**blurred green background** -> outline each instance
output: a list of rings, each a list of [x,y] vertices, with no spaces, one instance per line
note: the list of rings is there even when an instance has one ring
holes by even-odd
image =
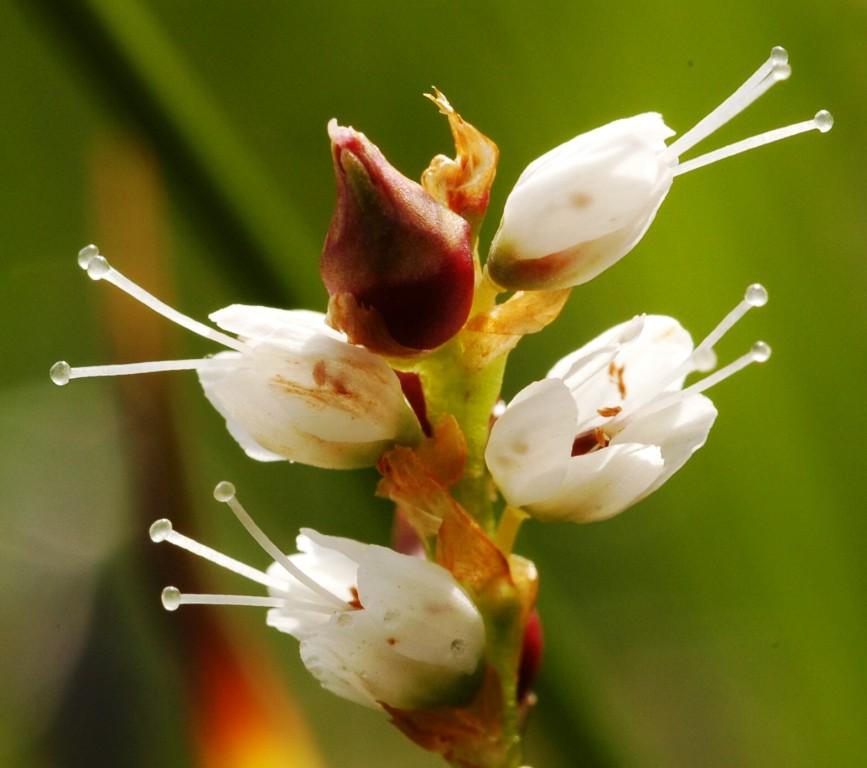
[[[526,758],[534,768],[585,766],[838,766],[862,764],[867,750],[867,507],[863,501],[867,303],[865,107],[867,6],[859,0],[704,3],[415,2],[302,3],[199,0],[25,0],[0,4],[3,259],[0,263],[0,314],[3,324],[0,573],[0,766],[394,767],[439,765],[390,729],[384,718],[322,692],[302,668],[294,640],[266,629],[261,612],[250,609],[161,610],[157,594],[164,583],[232,593],[247,589],[238,579],[156,549],[145,535],[150,520],[168,515],[207,542],[258,565],[264,558],[210,495],[215,481],[228,477],[264,528],[288,548],[299,526],[386,543],[390,524],[389,506],[372,498],[372,472],[328,473],[299,466],[254,464],[236,447],[190,374],[165,375],[122,384],[80,381],[60,391],[47,380],[48,366],[61,357],[75,364],[196,356],[212,351],[206,342],[144,314],[78,272],[73,256],[91,240],[130,275],[196,318],[232,302],[323,308],[317,260],[334,199],[325,123],[332,115],[365,131],[408,176],[417,177],[434,153],[452,151],[445,120],[419,95],[433,83],[502,149],[500,171],[483,240],[489,241],[509,187],[530,159],[575,134],[618,117],[656,109],[681,133],[725,97],[779,43],[789,48],[795,75],[708,143],[708,148],[830,109],[838,120],[831,135],[804,135],[678,179],[653,228],[633,254],[573,296],[559,323],[515,352],[507,378],[508,396],[598,331],[642,311],[672,314],[701,337],[756,279],[768,285],[772,302],[736,328],[720,350],[723,361],[765,337],[776,356],[713,391],[721,415],[708,444],[673,481],[639,506],[612,521],[584,527],[527,525],[518,546],[541,570],[546,655]]]

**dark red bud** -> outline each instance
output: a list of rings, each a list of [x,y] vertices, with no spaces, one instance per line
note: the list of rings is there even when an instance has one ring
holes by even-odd
[[[529,616],[526,624],[519,670],[518,697],[519,702],[523,701],[526,696],[532,692],[541,666],[543,651],[543,635],[541,622],[538,612],[534,609]]]
[[[470,224],[436,200],[418,184],[400,174],[362,133],[333,122],[329,124],[337,186],[337,204],[321,257],[321,276],[331,297],[350,295],[362,312],[376,311],[377,318],[364,317],[364,321],[336,319],[353,341],[391,355],[398,346],[417,351],[438,347],[458,332],[468,316],[473,297],[474,277]],[[381,337],[382,325],[396,344],[383,344]],[[364,334],[364,327],[378,325],[376,333]],[[342,301],[342,309],[352,304]]]

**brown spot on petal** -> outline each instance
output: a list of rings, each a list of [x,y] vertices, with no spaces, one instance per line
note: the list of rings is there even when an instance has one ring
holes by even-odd
[[[627,395],[627,391],[624,376],[625,364],[619,366],[613,361],[609,364],[608,373],[612,383],[616,383],[621,398],[625,399]]]
[[[598,414],[603,417],[612,417],[618,415],[623,409],[619,406],[610,406],[597,409]]]
[[[386,641],[390,646],[394,646],[398,642],[397,638],[393,637],[389,637]]]
[[[312,373],[313,379],[317,386],[323,386],[326,380],[325,367],[325,362],[321,360],[314,365]]]
[[[360,600],[359,593],[357,587],[354,586],[350,588],[352,598],[348,603],[353,609],[360,610],[364,608]]]
[[[580,210],[588,207],[593,201],[592,196],[583,192],[579,192],[572,195],[569,199],[570,204],[575,208]]]

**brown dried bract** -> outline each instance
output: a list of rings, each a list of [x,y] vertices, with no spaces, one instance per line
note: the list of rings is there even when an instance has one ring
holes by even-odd
[[[569,297],[571,288],[552,291],[519,291],[503,303],[495,306],[490,311],[473,316],[466,325],[463,334],[468,351],[467,359],[478,368],[483,368],[498,357],[511,351],[523,336],[541,331],[557,318]]]
[[[481,527],[456,503],[448,512],[444,518],[437,537],[436,559],[438,563],[450,571],[459,582],[477,595],[481,595],[500,586],[513,586],[508,560]]]
[[[432,94],[425,94],[449,120],[457,154],[455,159],[442,155],[435,156],[421,178],[422,185],[429,194],[476,226],[481,222],[487,208],[498,162],[499,151],[495,143],[462,118],[438,89],[434,88]]]
[[[429,751],[440,754],[452,765],[462,768],[487,768],[505,764],[504,746],[501,742],[502,723],[502,692],[497,676],[493,669],[487,668],[482,685],[471,703],[463,707],[447,707],[434,710],[398,710],[380,701],[396,727],[417,744]]]
[[[396,503],[414,529],[423,540],[435,534],[439,528],[442,520],[452,510],[460,507],[446,490],[462,477],[467,454],[465,439],[454,417],[448,416],[435,426],[433,436],[424,440],[414,448],[398,446],[382,455],[377,467],[382,477],[377,488],[377,494],[390,499]]]

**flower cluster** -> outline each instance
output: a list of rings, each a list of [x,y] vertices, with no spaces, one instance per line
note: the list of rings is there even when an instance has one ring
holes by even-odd
[[[298,639],[303,662],[324,687],[347,699],[386,710],[398,727],[423,747],[440,752],[455,765],[516,766],[520,764],[520,734],[541,652],[541,627],[535,608],[537,577],[534,565],[511,551],[521,520],[592,522],[616,515],[659,488],[705,443],[718,412],[704,392],[747,365],[769,359],[770,347],[761,341],[735,361],[716,370],[716,344],[749,310],[767,303],[767,291],[757,283],[698,345],[675,318],[641,314],[608,330],[556,363],[545,378],[527,385],[507,405],[498,399],[508,353],[523,338],[554,321],[572,288],[594,277],[637,246],[676,177],[731,155],[808,130],[829,131],[833,120],[827,112],[682,162],[681,156],[790,74],[787,53],[775,47],[767,61],[716,109],[677,139],[658,113],[639,114],[584,133],[531,162],[512,189],[484,264],[479,257],[479,228],[487,208],[498,159],[497,145],[461,117],[438,90],[429,97],[449,120],[457,157],[436,156],[417,183],[400,174],[364,134],[331,121],[328,126],[337,185],[337,203],[321,256],[321,276],[329,294],[327,313],[233,305],[210,314],[215,328],[180,314],[113,268],[94,245],[80,250],[78,263],[92,279],[109,282],[168,319],[225,348],[206,358],[84,367],[55,363],[50,378],[61,386],[76,378],[194,369],[206,396],[248,457],[262,461],[288,460],[331,469],[376,467],[381,476],[377,492],[395,503],[401,551],[301,530],[296,554],[286,555],[255,525],[226,481],[214,490],[274,562],[267,570],[255,569],[177,532],[167,519],[154,522],[150,537],[188,550],[263,586],[267,596],[185,594],[171,586],[162,592],[168,610],[190,603],[268,607],[267,624]]]

